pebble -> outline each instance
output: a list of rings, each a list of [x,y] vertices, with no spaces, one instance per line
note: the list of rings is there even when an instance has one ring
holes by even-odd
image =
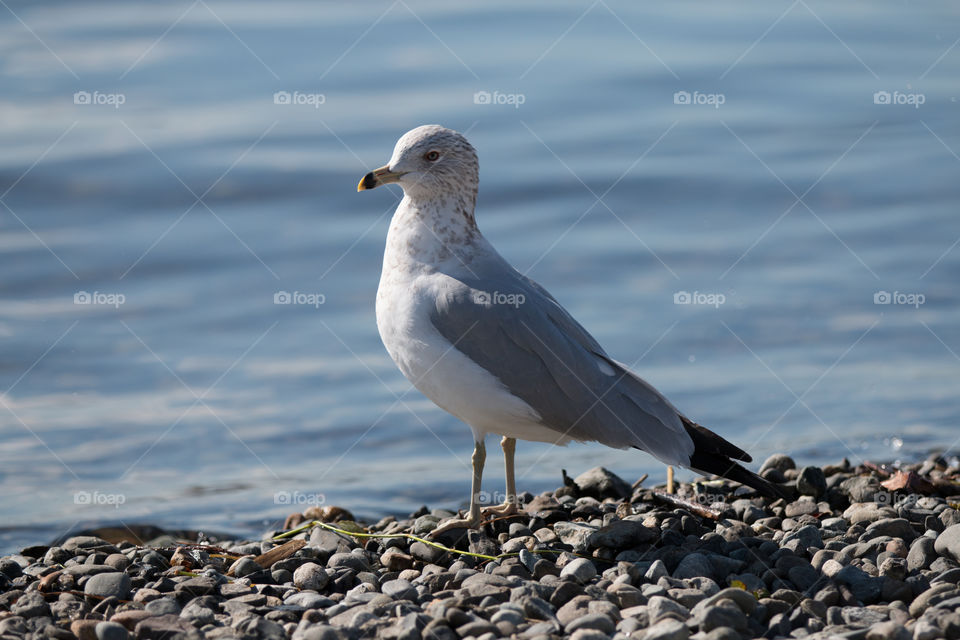
[[[577,558],[569,562],[561,571],[560,578],[571,578],[582,584],[590,581],[597,575],[597,571],[593,562],[585,558]]]
[[[650,627],[642,636],[643,640],[687,640],[690,636],[690,632],[686,625],[678,620],[670,618],[659,622]]]
[[[322,591],[329,581],[329,575],[323,567],[313,562],[308,562],[297,567],[293,574],[293,585],[299,589],[303,589],[315,591]]]
[[[115,622],[104,621],[96,623],[95,630],[95,634],[98,640],[128,640],[130,636],[128,630],[122,625]]]
[[[955,561],[960,561],[960,524],[955,524],[946,528],[937,536],[934,548],[937,554],[953,559]]]
[[[270,533],[261,540],[216,541],[216,552],[167,535],[138,548],[126,543],[115,545],[92,532],[55,545],[36,545],[0,560],[0,636],[101,640],[166,637],[319,640],[350,640],[369,636],[389,640],[493,640],[497,638],[601,640],[656,639],[736,640],[749,637],[843,637],[852,640],[924,640],[960,636],[960,513],[938,495],[881,502],[883,477],[874,468],[849,464],[799,467],[789,456],[774,455],[763,464],[763,475],[793,492],[793,501],[775,501],[735,491],[735,482],[677,485],[678,494],[717,511],[716,521],[662,502],[643,486],[637,489],[600,466],[553,492],[521,496],[526,509],[518,516],[498,519],[477,530],[447,532],[437,538],[445,545],[485,555],[518,554],[489,562],[400,537],[359,540],[321,528],[298,535],[307,545],[266,567],[253,558],[277,546]],[[427,537],[451,513],[424,508],[406,518],[389,517],[369,526],[372,533],[410,533]],[[934,460],[900,466],[942,486],[960,483],[960,471]],[[179,574],[186,565],[197,575]]]
[[[84,587],[84,593],[89,596],[97,596],[105,598],[112,596],[123,600],[128,599],[132,586],[131,579],[126,573],[116,572],[110,572],[108,573],[99,573],[88,578]]]
[[[398,600],[414,600],[417,594],[416,589],[412,583],[403,579],[396,579],[385,582],[381,588],[382,593]]]
[[[821,468],[812,466],[806,466],[800,470],[797,480],[797,489],[801,495],[810,496],[818,498],[824,495],[827,490],[827,483],[825,474]]]
[[[596,467],[581,474],[574,479],[574,483],[584,495],[590,496],[600,499],[607,497],[620,499],[629,498],[632,492],[630,485],[618,476],[603,467]]]
[[[710,577],[714,574],[714,569],[706,555],[699,553],[689,553],[684,556],[673,573],[673,577],[679,579],[686,579],[698,577]]]

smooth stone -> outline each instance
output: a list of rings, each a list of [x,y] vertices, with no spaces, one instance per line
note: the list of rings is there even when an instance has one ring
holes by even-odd
[[[229,568],[229,573],[237,577],[243,577],[257,573],[264,569],[250,557],[242,557],[235,561]]]
[[[85,554],[97,551],[105,553],[119,553],[120,551],[116,546],[99,537],[93,536],[74,536],[67,540],[61,545],[63,549],[76,553],[82,552]]]
[[[866,640],[911,640],[912,634],[900,623],[893,621],[888,621],[873,624],[866,633]]]
[[[940,582],[932,585],[927,589],[918,595],[909,606],[909,612],[912,617],[917,618],[921,616],[925,610],[933,606],[942,601],[955,597],[960,596],[960,589],[955,585],[945,582]]]
[[[115,613],[110,619],[111,622],[120,624],[130,631],[134,630],[139,622],[155,614],[142,609],[128,609]]]
[[[688,579],[698,577],[712,577],[714,573],[714,568],[706,555],[699,553],[690,553],[684,556],[673,573],[673,577],[679,579]]]
[[[21,595],[14,604],[10,607],[10,611],[13,615],[25,618],[44,617],[51,617],[51,609],[40,592],[33,591]]]
[[[610,635],[601,631],[593,629],[583,628],[575,631],[569,636],[570,640],[610,640]]]
[[[812,547],[819,548],[823,548],[823,542],[820,529],[816,526],[811,524],[800,527],[787,534],[780,543],[782,547],[793,540],[798,540],[800,544],[804,549],[808,549]]]
[[[654,541],[659,537],[658,533],[652,529],[646,527],[640,522],[629,520],[617,520],[601,528],[588,537],[588,543],[589,547],[608,547],[616,549],[621,549],[633,547]]]
[[[168,614],[179,615],[182,610],[180,603],[173,596],[168,596],[151,601],[144,606],[144,610],[152,615],[166,615]]]
[[[841,491],[847,495],[852,503],[868,503],[873,501],[877,492],[882,490],[877,480],[873,475],[868,476],[856,476],[848,478],[840,483],[839,487]]]
[[[728,599],[736,603],[744,614],[751,615],[757,606],[757,599],[753,594],[740,588],[729,587],[701,601],[695,606],[691,612],[695,616],[700,615],[703,610],[713,606],[721,600]]]
[[[879,505],[873,502],[855,502],[843,512],[843,517],[852,525],[863,522],[873,522],[885,518],[895,518],[897,515],[895,510],[891,507]]]
[[[662,577],[668,576],[669,573],[665,564],[661,559],[656,559],[650,566],[644,575],[644,579],[648,582],[656,582]]]
[[[88,578],[84,588],[85,595],[92,596],[97,596],[105,598],[112,596],[124,600],[128,599],[132,586],[130,578],[127,574],[120,572],[112,572],[110,573],[99,573]]]
[[[70,625],[70,631],[80,640],[97,640],[96,627],[100,621],[96,620],[82,619],[73,620]]]
[[[179,596],[187,596],[194,597],[208,595],[216,592],[218,588],[217,582],[212,578],[205,576],[199,576],[190,578],[176,584],[174,588],[175,593]]]
[[[678,619],[686,620],[690,615],[690,610],[682,605],[668,598],[661,596],[654,596],[649,599],[647,606],[650,621],[655,623],[668,616]]]
[[[303,607],[307,609],[323,609],[334,605],[334,601],[327,597],[319,594],[308,591],[303,591],[291,594],[284,600],[284,604]]]
[[[736,603],[732,603],[728,606],[719,605],[705,608],[701,616],[695,620],[699,626],[701,631],[709,632],[715,629],[723,627],[728,627],[744,632],[747,628],[747,618]]]
[[[384,552],[380,558],[381,564],[389,570],[397,572],[413,568],[414,562],[414,558],[395,547],[391,547]]]
[[[935,549],[935,540],[925,536],[915,539],[910,547],[907,557],[907,563],[908,571],[920,570],[928,568],[937,558],[937,553]]]
[[[396,579],[385,582],[381,587],[381,592],[386,595],[398,600],[415,600],[417,596],[417,590],[411,582],[401,579]]]
[[[370,567],[368,562],[363,556],[353,553],[335,553],[328,559],[327,566],[330,568],[338,568],[342,567],[352,569],[358,572],[370,571]],[[444,552],[419,542],[416,542],[411,545],[411,552],[413,552],[415,546],[420,545],[426,548],[434,551],[438,551],[442,555]],[[414,551],[413,555],[418,556]]]
[[[843,568],[833,576],[836,581],[847,586],[858,600],[865,604],[872,604],[878,601],[880,597],[882,589],[882,579],[873,577],[858,567],[851,565]]]
[[[560,578],[570,577],[582,584],[587,583],[597,575],[597,571],[593,562],[585,558],[576,558],[561,569]]]
[[[948,527],[937,536],[934,547],[935,551],[942,556],[949,557],[956,561],[960,561],[960,524],[955,524]]]
[[[560,539],[564,543],[572,546],[575,553],[586,553],[589,548],[589,541],[591,536],[598,531],[598,527],[581,523],[561,521],[555,523],[553,528],[554,532]]]
[[[565,626],[565,631],[570,634],[579,629],[592,629],[609,635],[614,633],[616,629],[616,625],[608,616],[598,613],[589,613],[575,619]]]
[[[785,508],[785,515],[789,518],[796,518],[805,515],[811,515],[818,512],[818,505],[814,500],[808,499],[801,499],[797,501],[789,503]]]
[[[688,640],[690,636],[690,632],[687,626],[678,620],[670,618],[661,621],[648,628],[642,636],[643,640]]]
[[[410,544],[410,555],[414,558],[422,561],[428,564],[435,564],[441,561],[446,553],[442,550],[418,541]],[[333,557],[345,555],[348,554],[337,554]],[[334,560],[332,556],[331,561]]]
[[[811,496],[817,498],[826,493],[827,487],[826,476],[821,468],[813,466],[806,466],[801,469],[797,478],[797,488],[801,495]]]
[[[315,591],[320,591],[324,589],[329,582],[330,577],[325,568],[318,564],[311,562],[307,562],[296,568],[293,574],[293,583],[299,589],[303,589]]]
[[[917,535],[908,520],[901,518],[884,518],[871,523],[867,528],[864,534],[864,538],[871,539],[886,536],[893,538],[899,538],[907,542],[912,541]]]
[[[581,474],[575,478],[574,482],[582,493],[600,499],[611,497],[620,499],[629,498],[632,493],[631,486],[617,475],[603,467],[596,467]]]
[[[147,618],[138,623],[135,630],[136,640],[160,640],[170,638],[178,638],[184,636],[195,629],[189,621],[176,615],[169,614]]]
[[[128,640],[130,636],[128,630],[122,625],[115,622],[105,621],[100,621],[95,628],[95,633],[98,640]]]
[[[852,606],[845,606],[840,609],[840,617],[843,623],[854,626],[867,627],[887,620],[887,615],[872,608]]]
[[[769,469],[776,469],[782,473],[796,468],[796,464],[790,456],[783,454],[775,453],[767,458],[758,472],[761,474]]]

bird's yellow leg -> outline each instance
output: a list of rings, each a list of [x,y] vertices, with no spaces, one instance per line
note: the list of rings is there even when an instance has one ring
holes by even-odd
[[[481,512],[478,497],[481,490],[482,474],[486,456],[485,445],[482,439],[481,441],[476,442],[472,457],[472,468],[473,472],[469,514],[466,518],[452,518],[445,521],[431,532],[432,536],[454,529],[475,528],[481,523]]]
[[[501,445],[504,455],[506,482],[506,497],[504,503],[500,505],[484,508],[481,512],[485,515],[494,515],[501,516],[512,515],[518,512],[515,480],[514,461],[516,445],[516,439],[504,436],[501,441]]]

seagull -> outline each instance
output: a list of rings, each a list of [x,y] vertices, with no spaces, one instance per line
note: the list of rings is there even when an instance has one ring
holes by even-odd
[[[421,125],[400,137],[388,164],[366,174],[358,184],[358,192],[396,182],[405,193],[389,226],[376,302],[377,327],[386,350],[405,377],[430,400],[471,427],[474,443],[469,514],[446,521],[433,533],[479,526],[483,516],[517,514],[514,458],[517,439],[565,445],[571,441],[598,442],[611,447],[642,449],[665,463],[732,479],[770,497],[784,497],[781,489],[737,463],[753,461],[746,452],[688,418],[652,386],[610,355],[541,285],[514,269],[479,231],[475,218],[479,165],[476,150],[461,133],[438,125]],[[506,498],[503,504],[482,509],[481,482],[486,457],[485,436],[499,434],[505,462]]]

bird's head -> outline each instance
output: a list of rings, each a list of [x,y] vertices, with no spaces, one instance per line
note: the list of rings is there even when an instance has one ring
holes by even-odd
[[[424,125],[407,132],[397,141],[390,163],[366,174],[358,185],[358,191],[372,189],[383,184],[396,183],[402,187],[406,195],[413,198],[431,198],[464,193],[472,194],[475,199],[478,182],[478,158],[475,150],[461,133],[438,125]]]

